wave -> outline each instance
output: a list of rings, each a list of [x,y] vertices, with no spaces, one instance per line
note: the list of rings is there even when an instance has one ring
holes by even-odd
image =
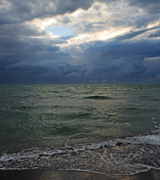
[[[35,148],[23,150],[19,152],[13,153],[4,153],[0,158],[0,169],[34,169],[41,168],[39,169],[47,168],[55,170],[73,170],[86,171],[98,173],[111,174],[133,174],[149,170],[151,168],[160,168],[160,161],[159,157],[160,149],[160,135],[148,135],[144,136],[138,136],[134,137],[118,138],[99,143],[85,144],[81,145],[77,145],[74,147],[65,145],[64,147],[52,149],[47,148],[45,149]]]
[[[113,98],[106,96],[99,96],[95,95],[97,96],[86,96],[85,99],[95,99],[100,100],[113,99]]]
[[[119,110],[122,110],[127,113],[127,112],[130,113],[143,113],[141,112],[145,113],[150,112],[148,113],[152,112],[156,112],[158,110],[156,109],[144,108],[143,110],[143,108],[129,107],[127,108],[119,108]]]
[[[160,99],[158,98],[155,98],[150,100],[154,101],[160,101]]]
[[[85,118],[89,117],[93,115],[92,113],[71,113],[73,114],[68,114],[63,116],[68,119],[69,117],[69,119],[80,118]]]

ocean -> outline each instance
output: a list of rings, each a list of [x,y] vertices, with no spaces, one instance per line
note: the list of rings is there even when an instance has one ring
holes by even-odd
[[[0,170],[44,169],[55,170],[68,170],[85,171],[95,173],[117,175],[129,175],[147,171],[151,169],[156,169],[160,170],[160,85],[156,84],[141,84],[133,85],[129,84],[119,85],[97,84],[95,85],[88,84],[84,85],[0,85]]]

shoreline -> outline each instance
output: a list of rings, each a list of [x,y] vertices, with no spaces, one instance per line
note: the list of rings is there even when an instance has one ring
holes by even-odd
[[[160,178],[160,170],[153,170],[153,169],[146,172],[142,172],[134,175],[112,175],[98,174],[87,172],[82,171],[78,171],[62,170],[62,171],[38,169],[32,169],[30,170],[0,170],[0,179],[3,180],[144,180],[159,180]]]

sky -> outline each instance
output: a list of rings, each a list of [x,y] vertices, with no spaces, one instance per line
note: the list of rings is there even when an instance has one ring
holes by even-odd
[[[99,83],[160,83],[160,0],[64,0],[0,0],[0,84],[46,84]]]

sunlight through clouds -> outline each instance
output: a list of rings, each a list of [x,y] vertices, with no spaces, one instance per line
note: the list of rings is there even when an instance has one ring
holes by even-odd
[[[30,0],[26,1],[14,0],[2,0],[0,3],[0,43],[1,50],[0,55],[0,61],[1,75],[3,81],[8,80],[12,77],[16,79],[18,72],[23,72],[25,77],[31,79],[33,74],[40,79],[44,76],[49,78],[62,76],[67,77],[72,75],[73,77],[92,78],[105,80],[106,76],[111,82],[117,78],[121,78],[123,82],[133,80],[143,81],[145,79],[154,79],[155,82],[159,81],[160,71],[156,66],[160,66],[160,60],[154,61],[146,60],[146,58],[160,57],[160,2],[155,0],[150,1],[138,0],[84,0],[58,0],[40,0],[34,1]],[[156,61],[156,65],[149,66]]]

